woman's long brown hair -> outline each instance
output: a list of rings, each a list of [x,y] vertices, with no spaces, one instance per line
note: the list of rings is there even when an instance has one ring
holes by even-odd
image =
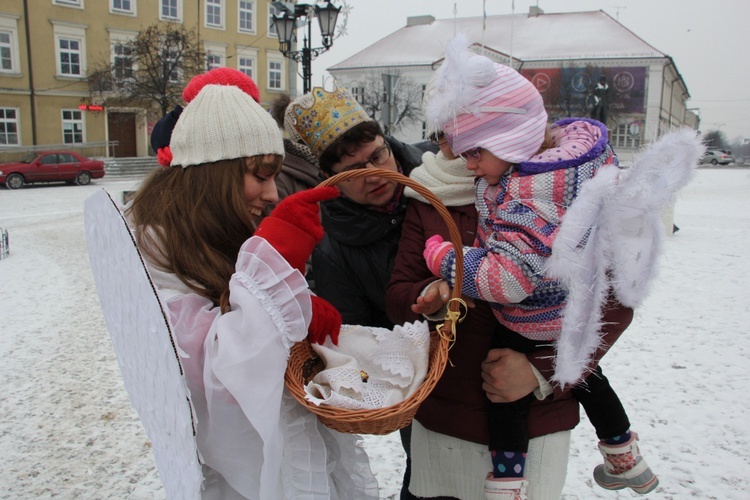
[[[136,240],[141,250],[157,265],[174,274],[189,287],[225,310],[227,306],[229,281],[232,276],[240,247],[254,232],[256,226],[250,217],[244,199],[244,177],[246,173],[272,175],[281,169],[281,157],[277,155],[261,155],[249,159],[248,164],[243,158],[187,167],[171,167],[153,172],[137,192],[129,209],[136,231]]]

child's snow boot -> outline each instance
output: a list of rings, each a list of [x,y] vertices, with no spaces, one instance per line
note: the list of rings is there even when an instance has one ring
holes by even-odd
[[[593,473],[594,478],[598,485],[609,490],[618,490],[628,487],[640,494],[647,494],[658,486],[659,481],[640,454],[637,442],[638,436],[633,432],[630,439],[623,444],[611,445],[600,442],[598,446],[604,458],[604,464],[596,467]]]
[[[484,491],[486,500],[528,500],[527,491],[528,481],[524,478],[494,478],[491,471],[485,480],[485,486]]]

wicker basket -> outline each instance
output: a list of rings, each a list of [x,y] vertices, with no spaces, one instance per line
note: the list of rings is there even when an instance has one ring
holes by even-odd
[[[285,375],[285,383],[292,396],[307,409],[317,415],[320,421],[329,428],[346,433],[383,435],[391,433],[410,424],[420,404],[428,396],[443,373],[448,357],[448,350],[455,331],[454,319],[449,319],[457,316],[459,311],[459,300],[450,300],[448,309],[453,312],[442,326],[441,331],[431,331],[428,371],[425,380],[413,394],[403,401],[390,407],[366,410],[353,410],[324,405],[315,405],[305,398],[304,385],[324,368],[321,360],[317,356],[307,340],[299,342],[293,346]],[[461,248],[462,242],[460,234],[448,210],[436,196],[426,188],[405,176],[396,172],[380,169],[362,169],[354,171],[340,173],[327,179],[319,186],[331,186],[343,181],[368,176],[376,176],[396,181],[413,189],[425,198],[436,209],[447,224],[451,240],[455,248]],[[461,252],[456,252],[456,283],[462,283],[463,264]],[[453,299],[460,299],[460,286],[453,289]]]

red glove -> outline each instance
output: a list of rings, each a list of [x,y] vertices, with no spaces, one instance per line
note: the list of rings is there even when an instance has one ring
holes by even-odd
[[[340,314],[329,301],[313,295],[311,296],[312,310],[312,317],[308,332],[308,338],[311,343],[323,344],[327,336],[330,336],[334,345],[338,345],[338,338],[342,322],[342,318]]]
[[[278,204],[268,217],[263,219],[254,234],[262,237],[272,245],[285,259],[292,266],[305,273],[305,264],[314,247],[322,238],[324,233],[319,214],[318,202],[338,197],[340,193],[336,187],[320,187],[299,192],[287,197]]]
[[[445,242],[440,235],[434,235],[425,241],[425,248],[423,255],[429,269],[436,277],[441,277],[441,265],[443,260],[450,250],[453,250],[453,246],[451,242]]]

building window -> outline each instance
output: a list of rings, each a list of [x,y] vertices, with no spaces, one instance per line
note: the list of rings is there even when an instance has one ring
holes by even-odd
[[[239,0],[238,7],[238,31],[243,32],[255,32],[254,20],[255,2],[250,0]]]
[[[128,80],[133,78],[133,68],[132,45],[129,43],[118,43],[113,46],[113,64],[116,81]]]
[[[238,70],[250,77],[253,78],[254,59],[250,57],[240,56],[238,59]]]
[[[116,13],[135,14],[135,0],[110,0],[110,8],[111,12]]]
[[[85,33],[85,29],[80,27],[73,26],[72,23],[63,22],[57,23],[53,21],[54,26],[57,72],[57,76],[68,77],[81,77],[86,74]]]
[[[358,103],[363,104],[364,104],[364,87],[352,87],[351,86],[350,91],[352,95]]]
[[[212,54],[208,53],[206,57],[207,63],[207,70],[209,71],[213,69],[219,68],[223,66],[222,56],[218,54]]]
[[[19,145],[18,108],[0,108],[0,146],[8,146]]]
[[[58,50],[60,69],[60,74],[67,76],[82,76],[81,63],[81,40],[69,38],[58,38]]]
[[[215,43],[204,43],[203,48],[206,55],[206,69],[209,70],[225,66],[226,56],[226,45]]]
[[[275,60],[269,60],[268,65],[268,88],[274,90],[283,90],[283,62]]]
[[[0,72],[9,73],[15,72],[14,49],[12,33],[4,30],[0,32]]]
[[[173,21],[181,21],[182,17],[182,0],[160,0],[160,19],[164,20]]]
[[[236,49],[237,65],[237,69],[251,78],[255,78],[257,63],[257,58],[258,54],[257,49],[243,46],[237,46]]]
[[[642,138],[642,128],[638,122],[633,122],[631,123],[621,124],[610,131],[611,137],[611,141],[614,147],[627,148],[638,148],[641,146]]]
[[[273,22],[273,16],[275,15],[280,16],[284,13],[279,9],[278,9],[269,3],[268,27],[268,35],[272,37],[279,37],[274,23]]]
[[[168,73],[167,78],[168,82],[174,84],[180,82],[180,78],[181,74],[178,62],[178,55],[176,51],[165,50],[163,56],[164,66],[163,70],[165,74]]]
[[[84,125],[82,115],[82,111],[78,110],[68,110],[62,109],[63,144],[69,144],[84,143]]]
[[[205,0],[205,9],[206,27],[224,28],[223,13],[223,0]]]
[[[81,8],[83,8],[83,0],[53,0],[53,4],[57,5],[66,6],[71,6]]]

